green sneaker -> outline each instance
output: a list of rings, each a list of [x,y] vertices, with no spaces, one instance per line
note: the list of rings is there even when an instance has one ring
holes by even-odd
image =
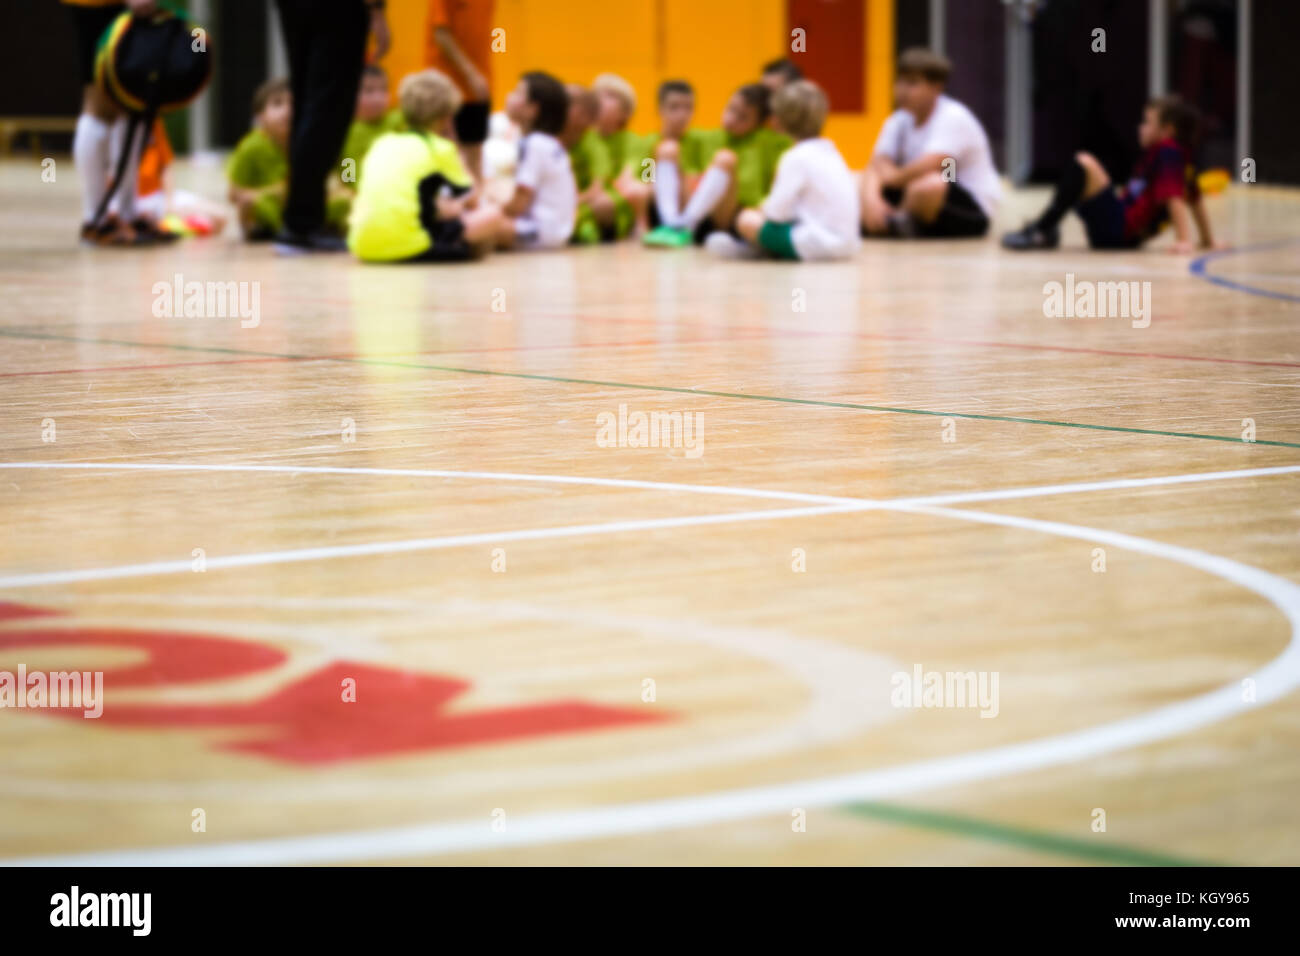
[[[676,248],[688,246],[693,242],[692,233],[688,230],[661,225],[643,236],[642,240],[645,245],[666,248]]]

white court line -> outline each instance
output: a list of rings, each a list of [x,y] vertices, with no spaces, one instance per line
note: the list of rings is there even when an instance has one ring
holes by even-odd
[[[764,816],[786,815],[791,807],[820,808],[857,800],[885,798],[940,786],[950,786],[1070,763],[1176,736],[1279,699],[1300,685],[1300,587],[1275,575],[1223,557],[1129,535],[1056,522],[920,504],[918,499],[885,502],[858,500],[865,507],[946,517],[1093,541],[1181,563],[1240,585],[1272,602],[1292,626],[1290,640],[1282,654],[1246,678],[1255,682],[1255,701],[1246,704],[1238,682],[1137,716],[1046,738],[883,769],[785,784],[640,803],[514,817],[503,832],[495,832],[487,819],[222,844],[47,856],[3,861],[6,865],[94,866],[99,865],[255,865],[410,858],[627,835]],[[1025,496],[1074,490],[1144,486],[1284,473],[1297,470],[1289,467],[1150,479],[1051,486],[1057,490],[1023,489]]]
[[[889,499],[870,499],[757,489],[631,480],[493,472],[312,466],[71,463],[0,463],[0,469],[239,472],[294,474],[363,474],[372,476],[462,478],[491,481],[515,481],[602,486],[813,502],[817,507],[636,520],[317,547],[210,557],[205,560],[207,570],[436,550],[471,545],[665,529],[670,528],[804,517],[916,505],[942,505],[1257,477],[1300,472],[1300,465],[1055,485]],[[0,588],[16,588],[192,572],[192,558],[186,558],[107,567],[0,576]]]
[[[469,545],[595,535],[809,516],[870,510],[874,503],[853,504],[741,512],[737,513],[636,520],[483,533],[260,552],[205,558],[207,572],[226,568],[260,566],[339,558],[394,554],[445,549]],[[111,567],[16,575],[0,578],[0,588],[16,588],[189,572],[193,570],[193,561],[188,558]]]

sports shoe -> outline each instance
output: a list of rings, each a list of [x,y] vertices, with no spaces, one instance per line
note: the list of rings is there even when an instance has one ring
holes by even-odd
[[[141,246],[147,244],[130,226],[124,223],[115,215],[109,214],[97,223],[84,223],[80,231],[80,240],[83,244],[102,247],[124,248]]]
[[[705,242],[705,249],[712,254],[721,258],[734,259],[758,259],[762,257],[762,252],[758,249],[724,231],[715,231],[708,236]]]
[[[174,242],[181,238],[180,234],[163,228],[153,220],[143,216],[132,219],[131,226],[142,244],[166,244]]]
[[[300,233],[282,229],[274,238],[275,250],[279,255],[301,255],[315,253],[338,253],[347,251],[347,246],[344,239],[336,235],[323,231],[311,233]]]
[[[1033,223],[1028,223],[1020,230],[1006,233],[1002,238],[1001,245],[1008,250],[1019,251],[1025,251],[1045,249],[1055,249],[1059,244],[1059,230],[1055,228],[1046,230]]]
[[[644,245],[665,248],[678,248],[690,245],[693,238],[690,230],[661,225],[642,236],[642,241]]]

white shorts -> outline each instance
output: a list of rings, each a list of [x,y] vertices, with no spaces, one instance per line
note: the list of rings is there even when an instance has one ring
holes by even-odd
[[[520,248],[547,249],[561,248],[567,244],[573,231],[573,223],[560,223],[547,218],[535,217],[529,212],[514,219],[514,226],[517,243]]]
[[[845,239],[817,225],[807,222],[796,222],[790,233],[791,242],[801,261],[825,261],[847,259],[853,257],[860,245],[860,239],[856,235],[850,239]]]

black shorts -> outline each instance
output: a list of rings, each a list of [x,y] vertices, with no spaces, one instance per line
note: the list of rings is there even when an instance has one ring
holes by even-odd
[[[78,61],[82,85],[88,85],[94,82],[95,56],[100,38],[111,23],[126,9],[125,4],[89,7],[77,5],[65,5],[73,19]]]
[[[458,142],[465,145],[478,145],[486,141],[488,134],[488,124],[490,112],[490,103],[486,101],[465,102],[454,115],[453,122]]]
[[[948,186],[944,204],[936,218],[930,223],[915,222],[917,235],[926,238],[954,238],[981,237],[986,234],[990,224],[988,217],[971,194],[957,182],[950,182]],[[899,206],[904,198],[902,189],[890,187],[883,190],[883,199],[892,206]],[[864,228],[863,235],[868,236]]]
[[[1084,223],[1090,247],[1098,249],[1131,249],[1140,246],[1141,241],[1126,237],[1125,207],[1113,188],[1106,188],[1093,197],[1078,204],[1074,209]]]
[[[461,262],[472,258],[472,250],[465,239],[463,222],[458,218],[437,220],[433,225],[425,223],[425,231],[430,235],[431,243],[430,248],[418,255],[402,261],[423,263],[438,262]]]

